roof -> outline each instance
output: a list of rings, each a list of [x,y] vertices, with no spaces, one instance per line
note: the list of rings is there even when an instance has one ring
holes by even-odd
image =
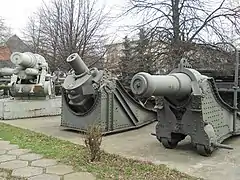
[[[10,51],[13,52],[28,52],[32,50],[16,35],[14,35],[8,39],[6,43],[7,47],[9,47]]]
[[[10,61],[10,57],[13,52],[23,52],[30,51],[30,49],[28,47],[18,36],[15,35],[11,36],[5,44],[6,45],[0,46],[0,68],[7,67],[9,67],[12,68],[16,66]]]
[[[5,46],[0,46],[0,61],[9,61],[10,60],[11,52],[9,48]]]

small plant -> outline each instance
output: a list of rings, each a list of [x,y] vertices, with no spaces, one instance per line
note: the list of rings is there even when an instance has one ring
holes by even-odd
[[[102,134],[101,127],[97,125],[91,125],[93,126],[89,126],[89,128],[87,130],[85,137],[84,142],[89,152],[90,156],[90,162],[99,161],[101,157],[101,151],[100,147],[102,142]]]

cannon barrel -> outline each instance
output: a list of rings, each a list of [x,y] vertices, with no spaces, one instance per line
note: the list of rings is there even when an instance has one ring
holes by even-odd
[[[144,97],[157,96],[173,96],[182,97],[187,95],[191,93],[191,80],[189,76],[183,73],[174,73],[167,75],[151,75],[147,73],[143,72],[140,72],[133,77],[131,81],[131,89],[134,94],[140,96]]]
[[[14,70],[15,69],[9,68],[0,68],[0,76],[11,76],[13,74]]]
[[[28,52],[22,53],[18,52],[14,52],[11,56],[10,59],[13,64],[18,65],[23,67],[27,67],[31,68],[35,66],[37,63],[37,57],[33,54]]]
[[[88,72],[89,70],[88,68],[81,58],[77,53],[75,53],[71,54],[67,59],[67,63],[68,62],[75,72],[76,75],[79,75],[85,72]]]
[[[38,75],[39,72],[38,69],[31,68],[27,68],[25,71],[26,74],[28,75],[35,76],[33,75]]]

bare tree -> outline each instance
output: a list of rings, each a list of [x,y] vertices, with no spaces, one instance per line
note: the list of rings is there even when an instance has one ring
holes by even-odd
[[[11,33],[11,29],[7,26],[4,19],[0,17],[0,43],[2,43],[6,42],[6,40],[10,37]]]
[[[148,32],[148,37],[153,43],[160,42],[165,45],[156,46],[156,50],[153,54],[158,57],[164,55],[169,58],[168,63],[172,63],[174,67],[177,61],[188,52],[194,49],[196,44],[212,44],[220,41],[222,42],[231,40],[229,38],[230,32],[236,35],[240,34],[239,30],[240,20],[240,7],[237,3],[233,4],[226,0],[216,0],[212,1],[198,0],[129,0],[130,7],[128,9],[126,13],[133,13],[143,17],[143,21],[136,26],[144,27]]]
[[[25,32],[26,36],[30,37],[30,41],[33,47],[34,51],[39,52],[48,58],[53,71],[57,67],[61,69],[69,69],[69,66],[65,63],[65,59],[72,53],[79,53],[82,58],[86,61],[88,65],[101,59],[104,52],[102,45],[105,39],[104,32],[104,28],[107,22],[108,12],[104,12],[104,7],[98,4],[97,0],[53,0],[48,4],[44,3],[44,4],[35,15],[30,20],[27,28]]]

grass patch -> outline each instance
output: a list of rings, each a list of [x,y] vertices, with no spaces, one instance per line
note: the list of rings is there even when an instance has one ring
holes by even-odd
[[[33,152],[38,153],[43,155],[47,158],[52,158],[57,159],[63,163],[68,165],[72,165],[76,170],[81,171],[85,170],[95,175],[98,179],[109,180],[107,179],[126,180],[145,180],[143,179],[152,180],[196,180],[200,178],[195,178],[179,172],[168,168],[164,165],[154,165],[148,162],[143,162],[125,158],[115,155],[110,154],[103,152],[101,154],[101,161],[93,163],[89,163],[88,158],[88,154],[87,150],[84,146],[73,144],[73,143],[48,136],[28,130],[23,129],[2,123],[0,123],[0,136],[3,140],[7,140],[14,144],[17,144],[21,148],[31,149]]]

